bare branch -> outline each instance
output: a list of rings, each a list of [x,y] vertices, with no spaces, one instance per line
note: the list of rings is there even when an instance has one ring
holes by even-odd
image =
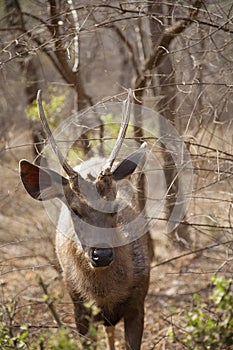
[[[78,71],[79,61],[79,37],[78,35],[80,28],[78,20],[78,16],[77,12],[74,7],[72,0],[67,0],[68,3],[70,7],[71,13],[73,17],[74,25],[75,29],[75,33],[73,41],[74,43],[74,56],[75,56],[74,60],[74,64],[72,70],[73,72],[77,72]]]
[[[184,31],[189,24],[189,20],[180,20],[167,27],[162,34],[158,43],[154,49],[151,54],[144,63],[142,70],[143,75],[137,77],[135,82],[134,89],[139,89],[145,87],[147,79],[146,74],[148,70],[150,71],[159,65],[169,52],[168,48],[171,42],[176,36]],[[202,2],[201,0],[196,0],[194,7],[190,11],[190,19],[194,19],[197,15]]]
[[[91,99],[86,92],[82,83],[81,79],[80,72],[73,72],[71,68],[68,63],[68,59],[66,50],[64,49],[61,37],[58,18],[59,18],[56,5],[56,1],[52,0],[49,0],[50,6],[51,22],[53,30],[54,37],[55,53],[60,66],[60,71],[65,81],[66,81],[73,85],[78,95],[78,109],[80,110],[86,107],[89,103],[90,106],[92,103]]]
[[[62,325],[62,323],[58,314],[54,306],[54,303],[48,292],[47,286],[44,282],[41,276],[39,275],[38,274],[37,278],[39,286],[41,287],[44,293],[44,296],[45,302],[47,305],[52,315],[58,326],[59,327],[63,326]]]
[[[207,246],[184,253],[174,257],[163,261],[159,263],[153,265],[152,268],[153,268],[170,263],[177,260],[181,259],[188,256],[202,252],[208,250],[212,249],[216,247],[225,245],[229,244],[233,242],[233,240],[232,239],[224,242],[219,242],[212,244],[208,246]]]
[[[112,25],[111,28],[113,28],[124,44],[125,44],[129,51],[131,55],[132,61],[133,66],[137,75],[140,76],[141,74],[140,70],[138,66],[137,59],[136,60],[134,49],[130,42],[127,38],[123,33],[123,32],[118,26],[114,25]]]

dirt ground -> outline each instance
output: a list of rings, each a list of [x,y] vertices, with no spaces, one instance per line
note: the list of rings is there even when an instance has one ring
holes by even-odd
[[[55,305],[62,322],[74,329],[72,305],[64,286],[54,250],[54,243],[55,228],[46,214],[42,204],[31,199],[26,193],[21,184],[18,173],[18,160],[22,158],[32,158],[30,146],[14,148],[25,143],[26,138],[31,144],[29,132],[20,133],[7,144],[3,142],[0,161],[1,200],[0,221],[0,295],[2,304],[7,303],[10,299],[18,301],[14,324],[16,328],[23,323],[27,322],[31,326],[30,333],[37,334],[57,326],[43,298],[43,292],[38,283],[38,274],[42,277],[43,281],[50,284],[48,288],[50,295],[56,295]],[[196,223],[203,223],[201,213],[209,216],[210,220],[206,221],[207,227],[191,226],[191,238],[186,247],[178,244],[172,239],[160,232],[153,232],[155,253],[155,259],[152,264],[150,289],[146,300],[145,327],[142,346],[142,350],[155,349],[184,349],[180,340],[185,333],[180,322],[180,314],[189,308],[194,293],[200,293],[205,299],[211,289],[210,277],[217,272],[229,277],[232,275],[232,243],[224,243],[232,239],[232,230],[224,229],[229,217],[229,212],[224,217],[224,206],[219,206],[210,200],[207,204],[202,199],[201,203],[192,201],[188,214],[189,219],[196,218]],[[117,339],[118,349],[123,349],[123,323],[117,326]],[[215,187],[206,192],[206,199],[217,193],[222,194],[225,184],[219,184],[218,191]],[[222,217],[215,229],[208,226],[213,216],[217,218]],[[168,334],[172,329],[177,335],[177,339],[172,341]],[[227,202],[229,195],[224,195]],[[222,228],[216,228],[220,223]]]

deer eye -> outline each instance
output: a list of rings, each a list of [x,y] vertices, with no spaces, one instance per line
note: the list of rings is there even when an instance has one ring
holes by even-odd
[[[73,213],[80,218],[81,218],[81,214],[79,212],[76,208],[72,208]]]

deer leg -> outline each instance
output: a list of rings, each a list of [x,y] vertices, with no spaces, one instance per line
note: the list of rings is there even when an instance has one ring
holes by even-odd
[[[73,300],[74,308],[74,312],[76,327],[79,333],[83,335],[87,334],[89,330],[89,323],[90,315],[88,315],[88,311],[83,304],[81,300]]]
[[[86,337],[82,337],[82,345],[84,349],[90,349],[90,345],[93,350],[97,350],[97,338],[96,334],[91,334],[90,331],[90,320],[92,319],[91,312],[83,303],[81,300],[73,300],[74,307],[74,311],[76,327],[78,331],[81,335]]]
[[[125,315],[124,320],[125,336],[126,350],[140,350],[143,331],[144,325],[144,307],[143,307],[139,309],[130,309],[126,316]]]
[[[107,338],[108,350],[115,350],[114,339],[114,334],[115,328],[114,326],[110,326],[105,328],[106,330]]]

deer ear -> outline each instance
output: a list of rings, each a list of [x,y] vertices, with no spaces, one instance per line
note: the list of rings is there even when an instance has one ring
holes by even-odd
[[[42,201],[54,198],[64,198],[64,186],[68,184],[69,181],[54,171],[48,169],[42,168],[31,163],[26,160],[21,160],[19,164],[20,172],[20,176],[24,186],[29,195],[35,199]]]
[[[146,153],[146,143],[143,143],[139,149],[131,154],[120,163],[113,172],[112,174],[112,178],[116,181],[117,181],[121,180],[130,175],[133,173],[138,165],[143,163],[143,158],[145,157]]]

